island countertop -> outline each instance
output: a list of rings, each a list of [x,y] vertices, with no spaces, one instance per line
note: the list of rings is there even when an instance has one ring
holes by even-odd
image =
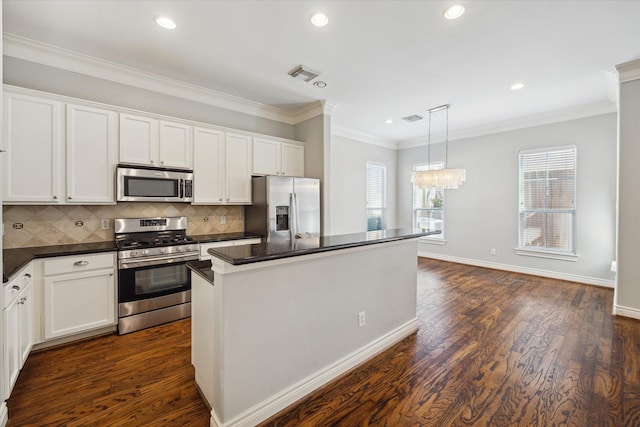
[[[417,238],[442,233],[438,231],[424,231],[408,228],[381,230],[367,232],[299,239],[292,241],[280,241],[264,242],[259,244],[214,248],[208,250],[209,254],[232,265],[240,265],[310,254],[381,243]]]

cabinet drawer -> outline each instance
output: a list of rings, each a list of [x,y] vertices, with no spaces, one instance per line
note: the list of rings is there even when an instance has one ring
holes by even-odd
[[[57,257],[51,260],[45,260],[43,264],[43,274],[47,276],[66,273],[70,273],[107,268],[114,268],[115,264],[114,256],[114,252],[108,252],[110,253],[86,255],[80,255],[64,257]]]
[[[5,294],[4,303],[5,301],[5,307],[9,306],[27,286],[31,282],[33,274],[33,268],[31,263],[30,263],[17,273],[17,274],[12,280],[7,283],[3,285],[3,291]]]

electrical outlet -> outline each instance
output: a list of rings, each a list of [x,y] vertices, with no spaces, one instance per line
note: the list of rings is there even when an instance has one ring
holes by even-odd
[[[496,255],[496,249],[492,248],[491,250],[490,248],[490,254],[492,255]]]
[[[226,224],[226,216],[221,216],[220,219],[220,224],[222,224],[222,225]]]
[[[80,227],[84,226],[84,222],[80,220],[78,221],[76,221],[75,224],[76,227]]]
[[[366,315],[365,311],[363,311],[358,314],[358,326],[361,327],[365,326],[366,322]]]
[[[109,228],[109,220],[107,219],[105,220],[101,220],[101,229],[104,230],[108,230]]]
[[[204,222],[208,222],[209,218],[205,216],[203,219]]]
[[[13,228],[16,229],[23,229],[23,223],[13,223]]]

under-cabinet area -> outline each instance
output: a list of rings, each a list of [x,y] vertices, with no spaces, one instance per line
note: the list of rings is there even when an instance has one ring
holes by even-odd
[[[305,172],[305,147],[303,142],[186,120],[17,87],[4,85],[3,102],[4,131],[2,140],[3,158],[3,204],[115,204],[117,200],[115,173],[118,164],[155,168],[162,170],[194,170],[194,191],[193,204],[220,205],[247,205],[251,203],[251,176],[270,174],[303,177]]]

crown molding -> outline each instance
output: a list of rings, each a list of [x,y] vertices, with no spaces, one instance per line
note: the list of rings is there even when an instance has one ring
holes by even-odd
[[[295,110],[286,110],[199,86],[120,64],[8,33],[3,33],[3,55],[110,81],[185,99],[220,108],[293,125],[318,115],[323,114],[324,108],[321,101],[314,102]]]
[[[365,143],[390,149],[398,149],[397,144],[395,140],[388,139],[375,136],[371,135],[361,132],[341,127],[333,127],[331,133],[333,135]]]
[[[561,110],[556,110],[537,115],[505,121],[485,126],[482,126],[454,131],[450,131],[449,137],[449,141],[464,139],[486,135],[533,127],[589,117],[617,112],[617,105],[610,101],[601,101]],[[426,145],[428,140],[424,137],[407,140],[398,142],[398,149],[407,149]],[[443,138],[436,135],[436,137],[432,136],[431,144],[436,143],[443,142]]]
[[[622,83],[640,79],[640,59],[636,59],[622,64],[616,65],[616,69],[618,73],[618,78],[620,83]]]

